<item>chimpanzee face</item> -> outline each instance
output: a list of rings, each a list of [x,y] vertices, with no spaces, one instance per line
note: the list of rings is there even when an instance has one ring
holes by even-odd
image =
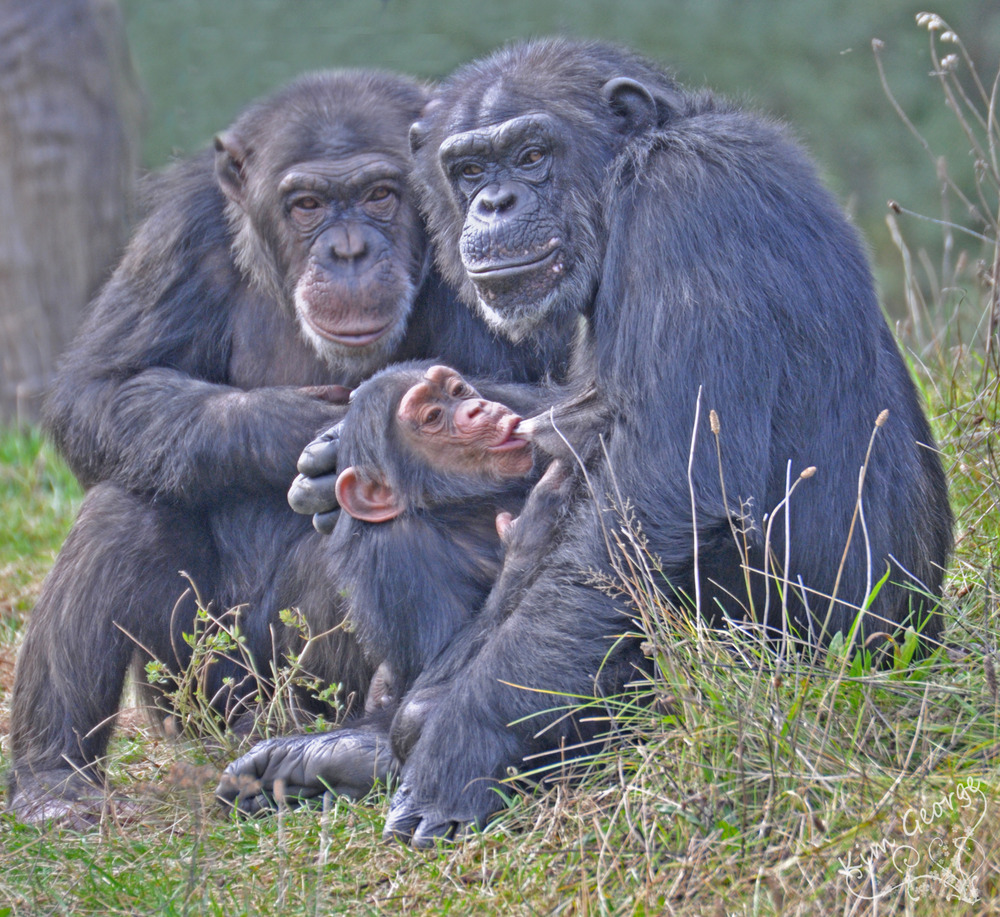
[[[534,323],[558,300],[563,279],[575,266],[572,225],[562,220],[565,146],[559,139],[557,119],[543,113],[512,118],[499,124],[455,133],[442,144],[439,154],[442,169],[465,216],[459,239],[459,254],[466,273],[475,290],[481,309],[496,324],[519,326],[530,314]]]
[[[337,498],[342,509],[353,518],[376,524],[394,519],[409,508],[414,497],[425,506],[465,497],[473,493],[492,493],[505,482],[525,477],[533,467],[532,445],[515,431],[522,419],[504,405],[484,399],[459,373],[445,366],[433,366],[425,370],[388,369],[370,379],[357,390],[346,422],[355,425],[347,435],[352,444],[344,451],[352,454],[353,464],[341,471],[337,481]]]
[[[366,98],[363,86],[352,95],[348,77],[329,87],[309,106],[293,107],[234,128],[216,139],[216,175],[228,199],[227,212],[235,236],[234,251],[244,273],[287,308],[293,309],[303,336],[328,364],[360,380],[387,363],[401,340],[428,262],[426,235],[406,181],[409,162],[406,139],[409,124],[422,103],[422,93],[409,91],[396,100],[383,94]]]
[[[533,459],[530,443],[513,432],[522,419],[504,405],[486,400],[454,370],[443,366],[432,366],[423,379],[409,389],[403,397],[397,410],[400,438],[417,457],[435,467],[471,477],[484,477],[500,480],[523,477],[531,470]]]

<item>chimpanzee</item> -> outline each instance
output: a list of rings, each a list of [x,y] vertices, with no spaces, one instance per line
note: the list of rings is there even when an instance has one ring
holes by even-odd
[[[349,412],[339,426],[339,461],[343,468],[336,480],[336,492],[341,510],[332,536],[329,575],[347,592],[347,620],[372,664],[379,666],[370,686],[365,714],[324,740],[327,747],[345,766],[329,789],[358,798],[387,773],[390,763],[388,726],[399,699],[460,628],[479,610],[500,571],[503,552],[501,537],[513,541],[515,531],[536,539],[545,526],[530,524],[520,529],[513,515],[521,511],[534,462],[532,445],[516,432],[522,419],[506,406],[484,399],[472,384],[450,367],[410,362],[382,370],[352,392]],[[266,768],[247,781],[223,779],[218,795],[252,813],[271,803],[267,793],[256,792],[261,781],[268,784]],[[314,739],[291,736],[261,742],[249,755],[273,768],[306,743],[315,755],[318,745]],[[308,764],[299,761],[300,772],[285,775],[285,792],[291,797],[308,797],[322,791],[321,784],[307,780]],[[534,489],[535,502],[558,503],[558,483]]]
[[[524,483],[534,464],[531,443],[513,433],[522,418],[504,405],[484,399],[459,373],[445,366],[409,366],[385,370],[355,391],[341,435],[337,497],[342,510],[333,535],[337,568],[348,595],[348,618],[373,662],[387,662],[394,694],[400,697],[464,622],[481,606],[500,570],[502,555],[496,516],[519,511],[527,489]]]
[[[519,347],[498,338],[455,299],[433,270],[425,233],[407,185],[407,130],[427,101],[427,89],[409,79],[381,72],[345,71],[309,75],[249,109],[206,151],[149,182],[145,216],[75,343],[65,356],[47,403],[47,429],[89,492],[31,617],[19,659],[13,695],[9,805],[21,819],[86,823],[101,796],[100,758],[105,752],[130,660],[155,657],[176,668],[190,656],[182,635],[192,630],[196,594],[219,614],[237,605],[247,649],[261,671],[295,638],[276,615],[287,606],[300,606],[314,634],[325,633],[306,662],[316,676],[342,685],[342,702],[363,696],[373,671],[352,637],[336,626],[342,614],[335,583],[325,576],[325,541],[288,507],[285,494],[303,444],[344,415],[345,390],[393,360],[435,356],[465,370],[519,383],[563,371],[569,333]],[[210,689],[221,712],[234,717],[249,690],[245,669],[221,658],[212,668]]]
[[[386,833],[420,846],[469,822],[481,823],[502,803],[495,782],[528,754],[558,747],[566,735],[552,698],[618,691],[637,653],[637,641],[613,639],[631,628],[627,607],[591,585],[594,568],[611,573],[601,523],[613,520],[604,495],[619,494],[629,503],[676,596],[709,618],[740,619],[812,644],[860,624],[859,639],[913,624],[932,642],[941,630],[935,607],[951,542],[951,517],[942,467],[910,377],[877,303],[863,245],[795,143],[778,127],[706,92],[685,92],[657,67],[627,51],[598,43],[546,40],[511,46],[455,72],[411,132],[422,204],[444,277],[460,287],[464,299],[513,340],[539,339],[574,313],[586,318],[585,365],[612,414],[589,494],[579,491],[528,583],[507,591],[502,575],[486,606],[416,680],[393,722],[393,749],[403,765]],[[810,465],[817,470],[790,494],[792,482]],[[720,423],[718,450],[709,422],[713,410]]]

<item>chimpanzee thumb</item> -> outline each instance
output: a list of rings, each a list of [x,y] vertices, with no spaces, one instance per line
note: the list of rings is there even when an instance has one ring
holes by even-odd
[[[314,528],[328,535],[336,521],[338,503],[336,495],[337,463],[341,426],[339,422],[322,433],[308,444],[300,455],[297,466],[300,473],[292,483],[288,493],[288,503],[295,512],[306,515],[314,515]]]

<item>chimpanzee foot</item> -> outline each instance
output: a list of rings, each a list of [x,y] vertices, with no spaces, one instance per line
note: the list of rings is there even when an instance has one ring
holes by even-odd
[[[362,799],[378,782],[384,782],[390,770],[392,759],[387,735],[383,731],[346,728],[323,734],[275,738],[262,742],[227,767],[216,790],[216,796],[222,804],[248,815],[274,810],[279,802],[295,805],[321,798],[323,794],[329,792],[355,800]]]
[[[139,805],[110,792],[103,783],[94,782],[81,772],[67,768],[58,768],[27,775],[15,774],[8,796],[8,810],[23,824],[83,831],[93,828],[105,817],[109,816],[120,822],[130,822],[137,819],[143,811]]]

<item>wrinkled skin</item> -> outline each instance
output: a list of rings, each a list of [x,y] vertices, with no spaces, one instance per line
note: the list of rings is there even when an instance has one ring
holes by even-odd
[[[302,335],[335,372],[347,370],[351,381],[358,381],[391,360],[406,332],[410,310],[424,270],[421,247],[411,243],[421,235],[420,220],[405,190],[407,163],[392,153],[366,150],[302,161],[282,145],[297,138],[275,137],[262,151],[253,149],[253,133],[230,131],[216,138],[216,171],[220,186],[229,199],[228,215],[239,245],[241,267],[278,299],[290,299]],[[263,253],[261,239],[281,240]]]
[[[430,467],[441,464],[449,474],[483,477],[498,480],[523,477],[532,468],[533,458],[529,444],[514,433],[522,419],[505,405],[485,399],[456,372],[448,367],[432,366],[421,381],[410,388],[402,398],[397,413],[401,437],[416,457]]]
[[[261,742],[240,759],[244,765],[238,773],[227,769],[217,789],[217,795],[248,816],[274,810],[278,804],[299,804],[321,796],[327,792],[354,800],[362,799],[375,784],[384,782],[390,771],[392,758],[384,730],[346,729],[323,735],[281,737]]]

